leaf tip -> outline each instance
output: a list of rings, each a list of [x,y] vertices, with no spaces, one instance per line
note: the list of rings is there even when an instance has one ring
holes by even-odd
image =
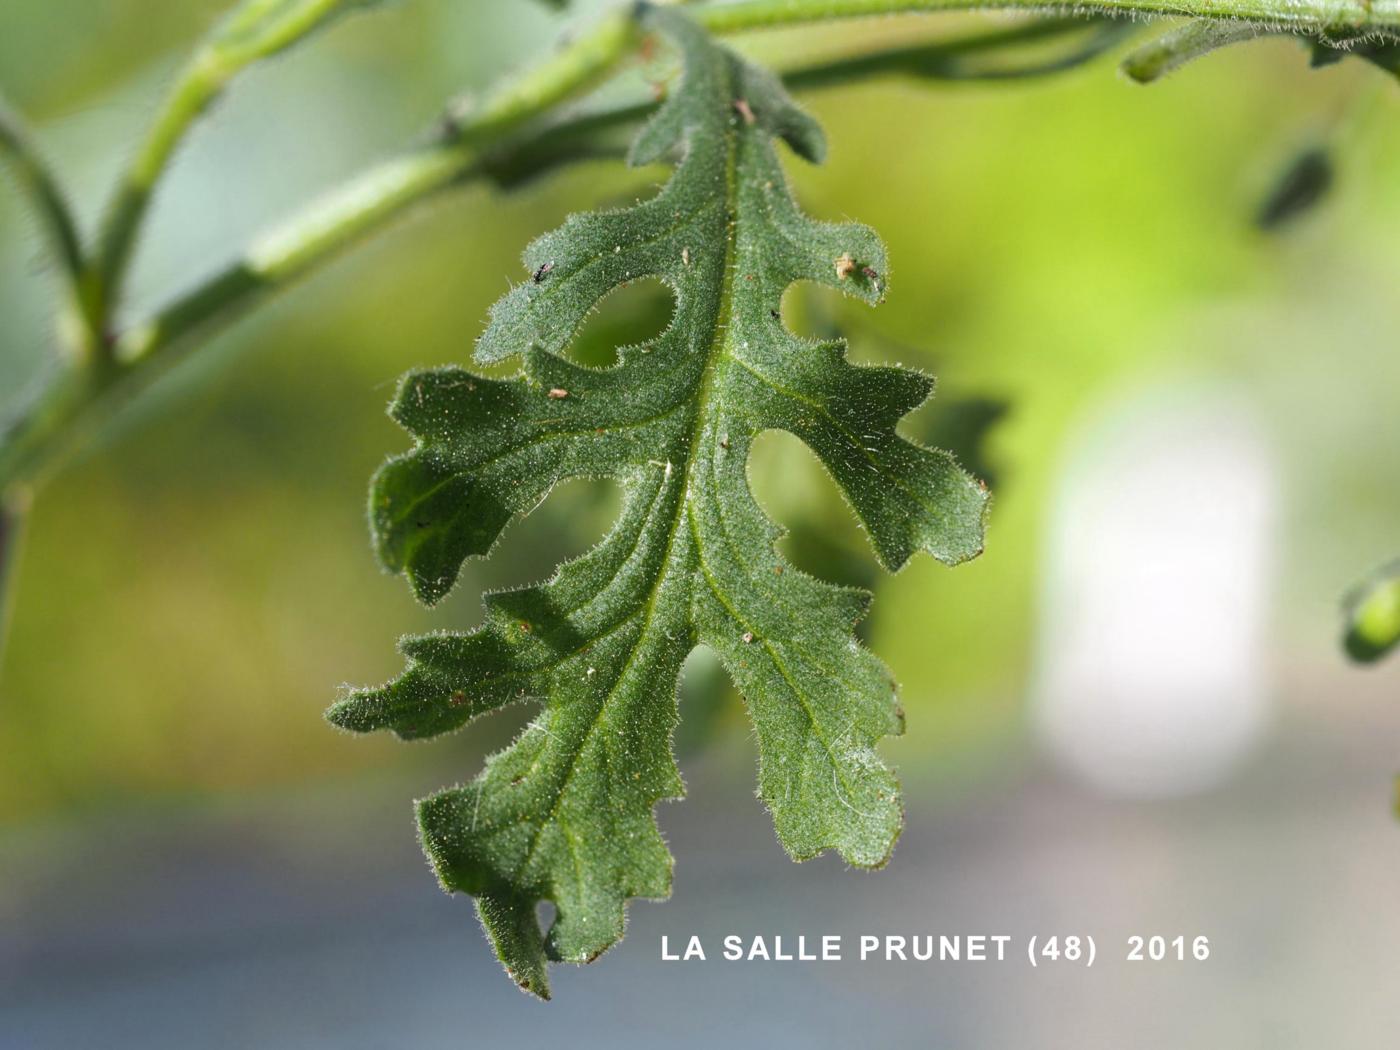
[[[347,732],[361,733],[369,732],[384,727],[378,690],[350,690],[326,710],[323,716],[328,723]]]
[[[407,575],[412,593],[419,602],[428,607],[433,607],[443,600],[452,590],[457,577],[426,572],[414,566],[407,568]]]

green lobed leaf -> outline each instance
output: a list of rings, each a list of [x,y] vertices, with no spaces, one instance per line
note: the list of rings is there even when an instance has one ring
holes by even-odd
[[[684,792],[671,750],[679,669],[696,644],[711,647],[741,690],[758,735],[760,791],[784,848],[798,860],[835,848],[852,865],[877,868],[890,854],[903,822],[897,781],[873,748],[879,738],[903,730],[892,676],[852,634],[870,595],[818,581],[784,563],[773,546],[780,534],[749,493],[745,467],[753,438],[774,427],[800,436],[819,455],[867,530],[880,563],[895,571],[920,549],[951,565],[980,553],[986,492],[945,453],[919,447],[895,434],[897,421],[931,394],[929,379],[904,369],[850,365],[842,341],[801,340],[779,317],[781,296],[794,281],[818,282],[875,304],[886,291],[885,249],[867,227],[814,222],[797,209],[775,151],[776,138],[813,162],[825,153],[822,133],[772,76],[718,45],[679,12],[651,8],[642,17],[683,52],[682,81],[634,141],[632,164],[679,157],[674,175],[656,197],[626,210],[576,215],[529,246],[524,258],[529,277],[497,303],[475,353],[483,364],[520,356],[519,376],[497,381],[455,367],[409,374],[390,412],[417,439],[413,451],[386,464],[372,484],[371,517],[380,559],[430,604],[451,590],[465,557],[485,555],[512,517],[529,511],[563,478],[613,477],[624,491],[619,521],[604,541],[541,585],[489,595],[480,629],[403,639],[408,670],[384,687],[351,692],[328,712],[333,723],[356,732],[388,728],[405,739],[437,735],[519,699],[544,702],[536,719],[472,781],[417,804],[424,848],[445,889],[476,896],[480,917],[510,975],[526,990],[548,997],[547,960],[590,961],[622,937],[627,898],[668,896],[673,862],[652,816],[655,803]],[[622,349],[614,368],[590,370],[560,357],[596,303],[621,285],[659,277],[675,294],[675,319],[659,338]],[[556,918],[543,932],[535,915],[541,901],[554,902]]]

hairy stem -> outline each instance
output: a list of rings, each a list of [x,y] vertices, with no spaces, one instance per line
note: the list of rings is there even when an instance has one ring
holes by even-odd
[[[123,177],[105,217],[87,292],[95,315],[106,320],[119,302],[126,273],[156,186],[186,133],[240,72],[255,61],[284,49],[355,4],[346,0],[304,0],[284,16],[276,17],[276,5],[268,0],[245,0],[196,52],[165,97],[150,128]],[[464,137],[497,135],[592,84],[597,77],[604,75],[629,47],[635,32],[633,19],[623,12],[603,19],[593,31],[559,52],[552,61],[493,96],[464,129]]]
[[[1177,28],[1134,52],[1124,60],[1121,67],[1124,73],[1134,81],[1144,84],[1153,82],[1192,60],[1219,48],[1253,39],[1260,34],[1252,27],[1243,23],[1224,23],[1195,20]]]
[[[1400,30],[1400,12],[1393,3],[1378,3],[1373,0],[1091,0],[1073,5],[1082,14],[1138,14],[1191,17],[1220,20],[1240,20],[1288,27],[1295,32],[1318,34]],[[723,33],[877,15],[997,9],[1052,12],[1065,6],[1037,0],[741,0],[737,3],[693,10],[693,15],[712,32]]]
[[[470,141],[484,137],[480,126],[448,127],[438,142],[383,163],[309,207],[307,211],[259,238],[240,259],[161,309],[154,317],[125,331],[116,341],[116,359],[125,367],[155,356],[190,348],[194,336],[256,304],[260,299],[286,286],[362,237],[367,236],[442,189],[483,177],[505,186],[538,176],[563,163],[600,153],[615,154],[602,137],[611,129],[629,127],[652,111],[653,104],[641,104],[612,109],[550,124],[533,134],[488,151],[470,148]],[[930,77],[1021,75],[1022,70],[962,70],[957,60],[1013,46],[1096,30],[1092,23],[1060,18],[957,38],[801,66],[786,73],[784,79],[794,90],[813,89],[891,73]],[[1117,38],[1119,26],[1113,23],[1114,33],[1105,34],[1103,25],[1086,45],[1035,66],[1036,71],[1067,67],[1102,50],[1099,42]],[[488,112],[485,119],[505,128],[499,112]]]
[[[212,321],[251,305],[268,292],[291,283],[317,263],[326,260],[389,217],[463,176],[473,164],[474,152],[456,143],[447,147],[414,154],[382,164],[310,206],[306,212],[257,239],[239,260],[163,308],[152,318],[125,331],[115,343],[118,364],[128,370],[205,328]]]
[[[650,107],[637,106],[545,124],[551,112],[607,77],[638,45],[637,5],[628,3],[567,44],[536,69],[508,83],[463,117],[449,116],[437,142],[376,167],[255,242],[239,260],[143,321],[106,341],[111,353],[59,382],[0,437],[0,492],[36,477],[93,428],[109,410],[196,345],[198,338],[335,256],[342,249],[443,188],[485,175],[501,182],[519,181],[562,162],[599,152],[598,134],[641,117]],[[103,299],[117,286],[154,182],[186,127],[232,75],[229,67],[186,73],[163,109],[113,211],[102,257],[111,273]],[[956,40],[890,50],[791,70],[788,80],[794,88],[813,87],[891,72],[931,77],[1020,75],[1021,67],[961,67],[953,59],[1055,35],[1066,28],[1062,20],[1058,28],[1036,22]],[[1171,13],[1219,19],[1256,18],[1303,32],[1389,30],[1400,20],[1357,0],[1129,0],[1103,0],[1085,7],[1089,13]],[[690,14],[713,32],[724,33],[866,15],[999,8],[1044,11],[1048,5],[1028,0],[744,0],[723,6],[690,8]],[[1103,33],[1074,53],[1026,70],[1064,68],[1095,53],[1112,38]],[[311,9],[329,8],[331,0],[305,0]]]
[[[167,355],[158,352],[200,333],[335,255],[344,246],[441,188],[471,176],[484,148],[597,84],[633,49],[639,34],[630,10],[611,15],[558,51],[548,63],[498,89],[470,114],[447,123],[440,142],[374,168],[255,242],[239,261],[174,301],[155,316],[110,339],[111,356],[71,370],[0,436],[0,492],[35,479],[85,436],[116,405],[159,373],[148,364]],[[104,255],[111,270],[110,283],[97,276],[97,306],[115,287],[147,203],[133,187],[152,184],[158,169],[140,161],[133,169],[141,176],[125,183],[131,194],[107,229],[127,230]],[[150,140],[162,143],[142,151],[169,159],[180,129],[198,114],[191,101],[199,92],[188,86],[173,93],[188,96],[179,106],[167,102]]]
[[[632,19],[616,16],[603,21],[594,32],[575,41],[550,64],[494,93],[478,110],[459,120],[448,119],[437,142],[380,164],[314,203],[302,214],[258,238],[238,261],[161,310],[155,317],[124,332],[114,344],[118,363],[128,369],[207,326],[214,318],[231,315],[271,291],[286,285],[408,208],[444,188],[490,170],[492,160],[499,164],[505,157],[482,161],[483,148],[567,99],[582,93],[607,74],[635,40]],[[631,109],[546,130],[561,155],[583,134],[639,115]],[[521,145],[515,152],[538,157],[546,144],[538,137]]]
[[[88,311],[104,328],[119,303],[127,271],[157,184],[169,166],[174,153],[195,123],[215,102],[239,73],[259,60],[284,50],[343,14],[361,5],[354,0],[242,0],[209,34],[182,69],[156,109],[156,115],[122,176],[102,222],[93,264],[85,276],[83,291]]]

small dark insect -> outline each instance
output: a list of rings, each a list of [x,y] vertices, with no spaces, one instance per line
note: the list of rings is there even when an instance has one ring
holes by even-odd
[[[450,701],[451,706],[455,707],[459,707],[465,704],[466,700],[465,693],[459,690],[451,694]]]
[[[770,309],[770,316],[774,319],[780,319],[780,312],[775,309]]]
[[[861,271],[865,277],[873,282],[879,282],[879,273],[870,266],[862,266]]]
[[[720,439],[720,446],[725,449],[730,448],[728,435],[726,435]]]
[[[542,283],[547,274],[554,268],[554,262],[546,262],[539,267],[534,273],[532,278],[534,283],[538,284]]]

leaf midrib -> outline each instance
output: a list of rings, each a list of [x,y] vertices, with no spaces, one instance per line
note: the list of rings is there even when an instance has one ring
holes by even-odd
[[[672,484],[680,486],[683,493],[669,526],[666,548],[647,598],[642,626],[626,660],[570,759],[564,778],[554,796],[549,813],[535,827],[526,856],[515,872],[512,881],[519,883],[531,864],[542,840],[545,827],[553,823],[577,771],[579,760],[604,719],[612,702],[647,640],[661,591],[670,576],[669,570],[682,520],[693,520],[690,476],[695,466],[700,440],[713,413],[712,398],[719,359],[725,355],[729,322],[732,318],[736,265],[735,256],[737,236],[735,225],[729,220],[737,211],[737,130],[731,126],[724,130],[725,152],[725,207],[722,213],[725,245],[718,310],[714,322],[703,368],[693,401],[696,411],[688,436],[686,458]],[[730,76],[721,78],[730,87]]]

